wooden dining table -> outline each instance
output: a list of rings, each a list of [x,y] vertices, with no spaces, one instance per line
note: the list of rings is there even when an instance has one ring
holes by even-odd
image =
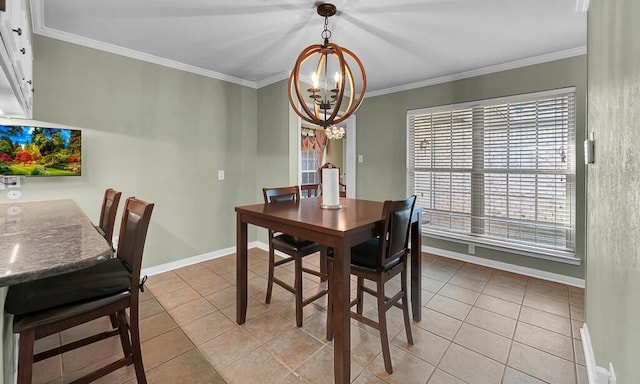
[[[0,304],[3,308],[8,287],[19,283],[63,273],[91,266],[112,256],[111,245],[99,233],[81,208],[73,200],[54,200],[50,201],[0,203]],[[0,319],[0,339],[2,343],[0,350],[0,377],[3,383],[15,383],[13,357],[14,344],[12,328],[12,315],[5,313]]]
[[[350,383],[350,251],[351,247],[377,236],[380,230],[383,202],[358,199],[340,198],[341,209],[321,209],[322,197],[301,199],[298,203],[286,204],[258,204],[235,207],[237,229],[236,233],[237,257],[237,323],[242,324],[246,321],[248,293],[248,267],[247,250],[248,238],[247,229],[250,224],[282,232],[326,245],[333,248],[334,265],[334,321],[334,371],[335,383]],[[416,207],[412,218],[410,244],[411,252],[411,298],[413,319],[419,322],[421,318],[421,255],[421,209]]]

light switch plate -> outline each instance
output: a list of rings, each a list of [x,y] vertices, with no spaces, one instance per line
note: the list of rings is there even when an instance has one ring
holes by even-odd
[[[593,164],[594,162],[594,141],[589,139],[588,139],[584,141],[584,148],[585,164]]]

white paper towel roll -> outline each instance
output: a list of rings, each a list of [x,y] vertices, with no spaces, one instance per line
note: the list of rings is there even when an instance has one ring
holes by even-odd
[[[339,199],[339,168],[324,168],[322,171],[322,177],[323,183],[322,187],[323,199],[323,206],[330,207],[338,207],[340,202]]]

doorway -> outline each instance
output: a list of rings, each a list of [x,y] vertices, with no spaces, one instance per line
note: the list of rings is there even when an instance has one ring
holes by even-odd
[[[356,194],[356,180],[355,176],[356,154],[356,116],[352,116],[343,123],[346,133],[342,139],[334,140],[330,140],[327,146],[320,153],[314,144],[316,132],[323,128],[304,122],[304,125],[299,118],[299,128],[298,133],[300,138],[298,148],[298,184],[302,186],[303,190],[308,190],[309,184],[319,184],[319,178],[317,173],[317,169],[324,164],[329,162],[340,168],[340,182],[346,185],[347,197],[355,198]],[[304,197],[311,194],[308,192],[303,192]]]

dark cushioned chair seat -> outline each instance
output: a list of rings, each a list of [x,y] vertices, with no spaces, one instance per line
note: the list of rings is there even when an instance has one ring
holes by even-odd
[[[314,253],[322,249],[322,245],[314,242],[301,239],[297,237],[285,234],[281,234],[275,237],[274,237],[272,241],[276,249],[283,251],[281,252],[290,253],[297,252],[305,254],[309,254]],[[288,250],[290,252],[285,252]]]
[[[57,307],[68,304],[106,297],[117,293],[127,291],[131,285],[131,274],[120,259],[111,259],[88,268],[64,274],[18,284],[10,287],[6,299],[5,307],[6,311],[15,315],[23,315]]]
[[[14,333],[20,332],[26,329],[44,326],[68,319],[71,316],[79,316],[118,302],[127,302],[130,298],[130,292],[127,291],[112,295],[96,300],[90,300],[79,303],[72,303],[65,305],[24,315],[17,315],[14,317],[13,328]]]
[[[379,267],[377,258],[379,243],[379,239],[375,238],[352,247],[351,252],[351,267],[360,269],[364,271],[379,272],[392,269],[399,264],[400,264],[401,260],[397,259],[391,262],[383,268]],[[329,252],[329,257],[333,258],[332,252]]]

